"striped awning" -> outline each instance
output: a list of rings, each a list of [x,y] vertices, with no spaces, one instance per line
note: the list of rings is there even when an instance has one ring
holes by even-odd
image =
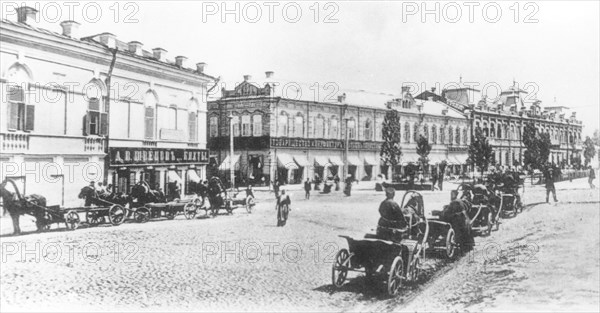
[[[230,157],[228,154],[219,167],[219,170],[224,171],[230,170]],[[239,155],[234,155],[234,160],[233,158],[234,165],[234,169],[239,169],[241,154],[237,154]]]
[[[330,156],[329,158],[329,162],[333,165],[336,166],[344,166],[344,163],[340,157],[336,156]]]
[[[310,165],[310,164],[307,157],[303,155],[293,155],[293,158],[296,163],[301,167],[309,167]]]
[[[356,166],[358,166],[362,164],[359,157],[357,156],[348,156],[347,160],[349,165]]]
[[[315,156],[314,159],[314,163],[317,165],[315,166],[325,167],[330,164],[329,163],[328,158],[324,156]]]
[[[283,153],[277,153],[278,166],[288,169],[296,169],[300,168],[298,166],[291,155]]]
[[[365,157],[364,158],[364,163],[367,165],[375,166],[380,164],[379,163],[377,160],[378,158],[371,156],[367,156]]]

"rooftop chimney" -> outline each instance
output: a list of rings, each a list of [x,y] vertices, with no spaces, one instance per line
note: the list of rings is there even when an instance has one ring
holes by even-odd
[[[250,75],[244,75],[243,77],[246,82],[251,80],[252,78],[252,76]]]
[[[23,7],[16,8],[17,14],[17,21],[20,23],[28,24],[27,23],[32,21],[35,22],[37,12],[39,12],[37,10],[31,7],[25,6],[21,6]]]
[[[274,72],[272,71],[267,71],[265,72],[266,78],[272,78],[274,74]]]
[[[166,58],[167,50],[159,47],[157,48],[152,49],[153,53],[153,57],[158,60],[164,62],[166,62]]]
[[[115,35],[111,33],[106,32],[99,35],[98,36],[100,42],[110,48],[115,48],[116,46],[116,37]]]
[[[196,63],[196,68],[198,73],[204,73],[204,70],[207,64],[204,62],[198,62],[200,63]]]
[[[143,56],[142,43],[141,43],[137,41],[132,41],[128,43],[128,46],[129,52],[133,53],[140,56]]]
[[[67,36],[73,38],[77,38],[78,40],[78,32],[80,24],[77,22],[70,20],[65,21],[61,22],[60,26],[62,27],[62,35]]]
[[[183,56],[178,56],[174,59],[176,59],[176,65],[179,67],[184,67],[185,62],[187,59],[187,57]]]

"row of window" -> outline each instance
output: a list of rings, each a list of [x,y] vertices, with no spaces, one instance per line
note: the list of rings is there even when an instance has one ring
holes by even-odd
[[[262,114],[257,114],[251,115],[245,114],[240,116],[236,115],[232,117],[231,122],[233,130],[233,136],[237,137],[242,136],[246,137],[253,136],[262,136]],[[218,125],[219,125],[218,116],[211,116],[209,120],[209,137],[215,137],[219,136]]]
[[[468,144],[468,132],[466,127],[461,129],[460,127],[453,128],[452,126],[439,128],[439,135],[438,133],[438,129],[436,125],[431,125],[431,134],[429,131],[429,125],[423,125],[423,131],[422,135],[432,144],[458,144],[456,145],[464,144]],[[405,122],[404,133],[404,139],[405,143],[411,143],[410,128],[410,124]],[[418,124],[414,124],[413,129],[413,141],[416,142],[419,135]]]
[[[496,128],[494,123],[491,123],[489,129],[486,121],[483,124],[483,131],[484,135],[494,138],[505,139],[514,139],[521,140],[522,129],[515,128],[512,124],[509,129],[508,125],[498,124]],[[562,143],[572,143],[576,141],[581,139],[581,133],[577,132],[576,133],[568,132],[565,130],[558,130],[550,129],[546,127],[541,129],[541,133],[548,133],[551,139],[553,139]],[[480,127],[480,123],[476,122],[476,127]]]

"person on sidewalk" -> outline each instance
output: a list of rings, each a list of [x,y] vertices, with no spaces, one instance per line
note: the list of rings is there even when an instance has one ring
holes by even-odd
[[[310,199],[311,183],[309,179],[307,178],[304,184],[305,195],[305,199]]]
[[[436,184],[438,180],[438,175],[437,166],[434,166],[431,174],[432,186],[432,191],[434,191],[438,188],[436,188]]]
[[[556,195],[556,192],[554,182],[555,175],[554,170],[551,166],[547,166],[547,167],[544,173],[546,192],[546,203],[549,203],[549,197],[550,193],[552,193],[554,201],[554,202],[558,202]]]
[[[589,175],[588,182],[590,186],[591,189],[595,189],[595,184],[594,186],[593,181],[595,178],[595,172],[591,165],[590,167],[589,165]]]

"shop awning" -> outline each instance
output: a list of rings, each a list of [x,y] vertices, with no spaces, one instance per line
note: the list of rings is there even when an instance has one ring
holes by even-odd
[[[401,157],[401,164],[404,165],[410,163],[418,163],[419,156],[415,154],[403,154]]]
[[[348,164],[354,166],[358,166],[362,164],[359,157],[357,156],[348,156]]]
[[[181,177],[179,176],[175,170],[169,170],[168,172],[168,176],[169,182],[173,182],[177,181],[179,183],[183,182],[182,181]]]
[[[458,155],[453,155],[453,158],[455,162],[455,164],[462,165],[466,164],[467,163],[468,155],[466,154],[462,154]]]
[[[365,165],[367,165],[376,166],[380,164],[377,160],[378,158],[371,156],[366,156],[365,158],[364,156],[364,161]]]
[[[303,155],[294,155],[293,158],[296,163],[301,167],[309,167],[310,165],[310,164],[307,157]]]
[[[197,174],[195,170],[191,169],[187,172],[189,182],[190,181],[192,181],[198,183],[202,180],[200,178]]]
[[[429,164],[431,165],[438,164],[447,159],[445,155],[437,154],[433,154],[428,156],[429,160]]]
[[[225,171],[230,170],[230,157],[228,154],[220,165],[219,168],[220,171]],[[241,156],[241,154],[237,154],[239,155],[234,155],[234,161],[233,159],[234,165],[234,169],[238,169]]]
[[[340,157],[336,156],[330,156],[329,159],[329,161],[332,165],[337,166],[344,166],[344,162],[342,161]]]
[[[324,156],[315,156],[314,158],[314,162],[316,165],[317,166],[324,167],[328,165],[329,163],[328,158]]]
[[[278,165],[287,169],[296,169],[300,168],[298,166],[291,155],[282,153],[277,153]]]

